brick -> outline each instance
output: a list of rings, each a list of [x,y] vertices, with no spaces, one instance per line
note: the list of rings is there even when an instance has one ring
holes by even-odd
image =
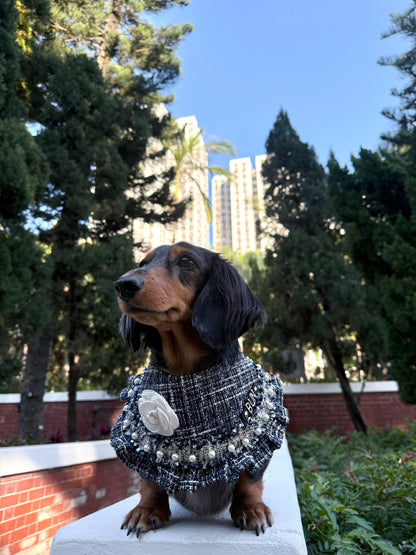
[[[15,493],[16,493],[17,489],[17,480],[13,477],[12,479],[2,478],[0,481],[0,493],[1,497]]]
[[[55,496],[51,495],[53,496],[44,497],[40,499],[32,501],[32,510],[34,511],[38,511],[42,509],[51,505],[55,497]]]
[[[13,507],[9,507],[4,510],[2,520],[1,522],[3,522],[13,518],[14,511],[14,507],[12,506]]]
[[[34,479],[32,474],[27,474],[22,476],[25,476],[21,478],[17,481],[17,489],[20,491],[31,490],[34,486]]]
[[[16,518],[27,514],[31,512],[32,510],[32,502],[28,502],[20,505],[17,505],[14,510],[14,518]]]
[[[32,501],[45,497],[45,488],[43,487],[37,487],[39,488],[35,488],[27,492],[29,497],[29,500]]]
[[[21,541],[27,538],[27,530],[23,527],[18,528],[18,529],[11,531],[9,539],[9,543],[12,545],[13,544]]]
[[[14,494],[2,496],[2,506],[5,507],[12,507],[18,505],[19,501],[19,493],[14,493]]]
[[[31,547],[35,544],[37,540],[36,536],[30,536],[20,542],[20,549],[23,550],[27,549]]]
[[[47,529],[51,527],[53,523],[53,519],[51,517],[49,518],[39,521],[37,529],[38,531],[42,531]]]

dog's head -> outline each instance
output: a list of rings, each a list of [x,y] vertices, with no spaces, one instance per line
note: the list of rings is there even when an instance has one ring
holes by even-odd
[[[181,241],[172,246],[161,246],[148,253],[137,268],[126,273],[116,283],[119,306],[123,314],[120,323],[120,332],[134,351],[138,351],[143,341],[146,346],[154,347],[158,340],[158,332],[167,331],[179,323],[191,323],[203,342],[213,350],[222,353],[244,333],[265,323],[267,318],[264,309],[235,268],[216,253]]]

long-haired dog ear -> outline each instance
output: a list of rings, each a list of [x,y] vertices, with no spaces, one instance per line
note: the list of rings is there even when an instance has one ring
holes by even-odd
[[[263,307],[235,268],[228,262],[218,256],[213,261],[208,281],[198,297],[193,310],[192,319],[193,326],[206,344],[215,349],[222,350],[230,345],[242,335],[253,328],[262,326],[267,321],[267,316]]]
[[[120,319],[119,326],[119,332],[122,337],[130,347],[133,352],[137,352],[141,349],[148,347],[157,349],[161,352],[161,343],[160,336],[157,330],[149,326],[137,322],[130,317],[123,314]]]
[[[143,331],[138,323],[130,317],[123,314],[120,319],[119,326],[119,332],[125,342],[129,345],[133,352],[139,351],[142,345]]]

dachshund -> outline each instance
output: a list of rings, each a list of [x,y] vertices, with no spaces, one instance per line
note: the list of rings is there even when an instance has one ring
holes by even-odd
[[[144,347],[151,348],[150,365],[156,375],[180,384],[205,378],[222,365],[238,360],[243,364],[251,364],[250,368],[260,368],[241,353],[238,338],[250,330],[264,325],[267,318],[265,310],[235,268],[218,254],[180,241],[172,246],[164,245],[149,252],[136,268],[122,275],[116,283],[119,307],[122,313],[119,329],[122,336],[134,352]],[[165,482],[158,482],[143,463],[143,470],[130,458],[127,462],[122,459],[126,452],[125,444],[117,450],[117,435],[127,434],[127,445],[132,444],[138,433],[130,430],[131,414],[125,408],[112,442],[120,458],[130,467],[138,469],[140,476],[140,503],[127,514],[122,526],[129,534],[135,532],[138,538],[141,533],[165,526],[170,518],[169,497],[170,493],[184,506],[199,515],[217,514],[229,505],[232,520],[239,529],[254,530],[257,535],[273,523],[272,513],[262,500],[263,486],[262,476],[269,461],[262,458],[260,468],[239,470],[234,480],[219,479],[185,491],[166,491]],[[225,465],[217,470],[220,474],[230,467],[230,459],[237,460],[237,451],[257,442],[258,425],[252,433],[240,423],[241,432],[234,443],[229,443],[224,455]],[[196,466],[198,457],[206,457],[207,462],[202,466],[200,472],[211,464],[209,459],[216,457],[215,449],[202,445],[195,455],[184,449],[182,453],[171,453],[171,468],[177,467],[181,458],[189,457],[183,468]],[[162,437],[146,430],[147,435],[143,445],[132,451],[132,458],[140,450],[146,462],[149,457],[149,441]],[[252,411],[258,395],[256,385],[243,401],[245,407]],[[190,400],[190,406],[203,413],[203,402],[202,397]],[[160,470],[164,454],[160,448],[156,454],[155,476]],[[283,408],[280,414],[279,434],[287,424],[287,411]],[[178,411],[179,421],[176,415],[172,416],[175,425],[187,419],[187,411]],[[133,385],[124,398],[129,399],[135,392]],[[144,405],[149,402],[144,391],[138,403],[145,397]],[[149,412],[149,420],[156,414],[157,408]],[[163,435],[174,437],[176,432],[171,430]],[[223,453],[220,442],[216,448]],[[252,434],[246,439],[242,433]],[[165,476],[171,477],[169,468]],[[258,448],[263,458],[263,448]],[[264,402],[270,408],[267,398]],[[268,375],[269,380],[276,377]]]

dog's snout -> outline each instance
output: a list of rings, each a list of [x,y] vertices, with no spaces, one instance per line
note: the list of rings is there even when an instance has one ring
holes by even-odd
[[[136,276],[121,277],[116,283],[115,288],[119,297],[124,301],[128,301],[132,300],[137,293],[143,288],[144,283],[142,279]]]

